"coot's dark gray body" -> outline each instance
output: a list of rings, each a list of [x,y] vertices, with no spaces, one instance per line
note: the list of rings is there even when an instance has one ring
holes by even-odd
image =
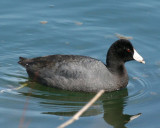
[[[31,59],[28,59],[20,57],[20,59],[19,64],[23,65],[26,68],[27,72],[32,79],[41,83],[48,86],[74,91],[95,92],[96,92],[102,89],[109,91],[119,90],[119,89],[127,86],[128,82],[128,75],[126,70],[124,64],[126,61],[133,60],[134,50],[131,44],[128,40],[118,40],[117,42],[112,45],[108,52],[106,61],[107,65],[104,64],[100,61],[96,59],[89,57],[85,56],[73,55],[52,55],[43,57],[39,57]],[[128,51],[123,52],[125,51],[121,47],[121,46],[126,47]]]

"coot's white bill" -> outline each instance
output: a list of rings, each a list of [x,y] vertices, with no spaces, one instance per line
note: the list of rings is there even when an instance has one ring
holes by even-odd
[[[145,62],[142,56],[141,57],[138,53],[134,48],[134,53],[133,58],[137,61],[141,63],[145,64]]]

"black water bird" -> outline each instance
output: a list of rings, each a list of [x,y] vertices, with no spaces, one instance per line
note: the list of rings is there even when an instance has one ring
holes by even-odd
[[[125,67],[125,62],[132,60],[135,60],[142,63],[146,63],[143,59],[137,52],[133,47],[130,41],[125,39],[121,39],[116,41],[116,42],[112,44],[108,51],[106,60],[106,64],[105,64],[98,60],[87,56],[73,55],[52,55],[30,59],[20,57],[20,61],[18,63],[25,67],[28,74],[30,78],[34,79],[33,80],[45,85],[57,88],[73,91],[96,92],[102,89],[103,89],[109,92],[112,91],[118,90],[127,86],[128,82],[128,76],[127,71]]]

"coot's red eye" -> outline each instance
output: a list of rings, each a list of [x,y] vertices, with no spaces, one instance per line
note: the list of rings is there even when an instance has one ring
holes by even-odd
[[[127,49],[127,52],[131,52],[131,50],[129,49]]]

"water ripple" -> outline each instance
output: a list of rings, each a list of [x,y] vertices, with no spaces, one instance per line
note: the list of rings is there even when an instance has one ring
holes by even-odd
[[[149,82],[142,78],[135,77],[134,76],[128,86],[128,89],[131,90],[129,98],[130,97],[132,99],[137,99],[143,96],[147,93],[148,93],[148,91],[150,87],[150,86]]]

